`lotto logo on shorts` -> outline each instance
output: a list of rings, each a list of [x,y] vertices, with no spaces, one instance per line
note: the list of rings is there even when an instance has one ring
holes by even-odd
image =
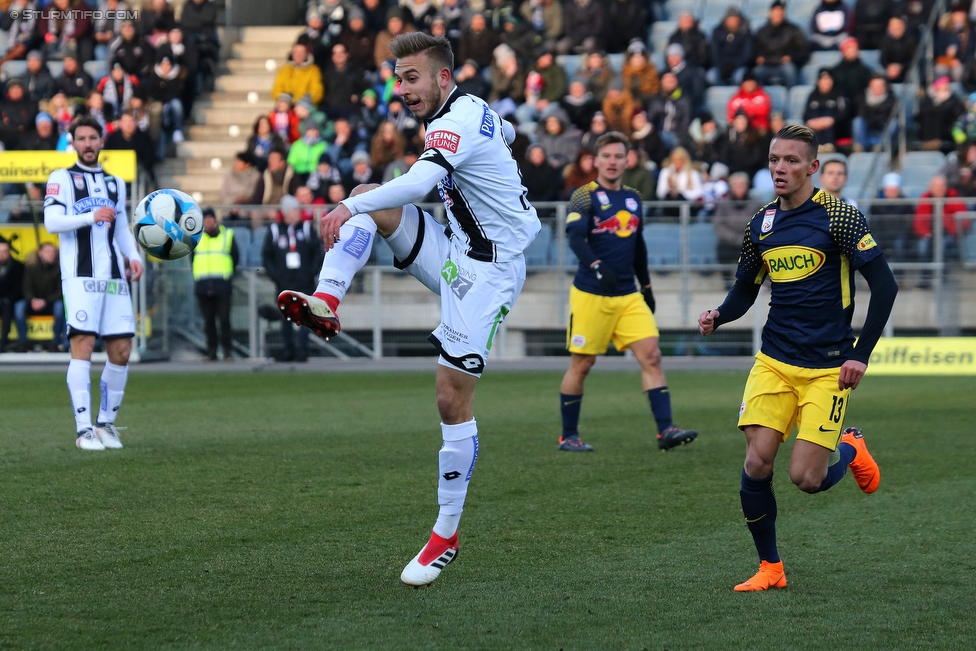
[[[460,140],[460,135],[446,130],[437,130],[427,134],[425,138],[425,149],[429,149],[433,148],[445,150],[453,153],[457,153]]]

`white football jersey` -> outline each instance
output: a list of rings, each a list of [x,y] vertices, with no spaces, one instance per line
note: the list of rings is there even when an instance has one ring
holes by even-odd
[[[126,212],[126,187],[123,179],[106,173],[101,167],[89,168],[76,164],[68,169],[57,169],[49,175],[44,205],[45,226],[49,232],[59,234],[61,273],[63,279],[73,278],[120,279],[125,278],[125,273],[123,256],[141,260],[130,229]],[[116,220],[110,223],[94,223],[94,211],[103,206],[116,209]]]
[[[519,168],[504,137],[500,118],[482,99],[455,90],[443,107],[427,124],[424,150],[419,159],[438,164],[449,172],[436,186],[447,210],[452,238],[458,238],[467,248],[466,254],[474,260],[493,262],[507,261],[521,254],[535,238],[541,227],[536,211],[528,201]]]

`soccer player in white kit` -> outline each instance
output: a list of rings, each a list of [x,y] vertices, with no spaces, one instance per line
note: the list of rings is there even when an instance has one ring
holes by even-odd
[[[336,335],[340,326],[335,312],[355,273],[365,264],[377,232],[389,242],[399,268],[406,270],[441,297],[441,323],[428,338],[439,351],[436,386],[443,442],[439,454],[438,517],[426,546],[404,568],[400,578],[407,585],[420,586],[433,582],[447,564],[454,560],[458,549],[458,523],[478,451],[478,432],[472,409],[475,389],[499,326],[514,305],[526,278],[523,252],[542,227],[529,201],[509,145],[516,134],[482,99],[459,92],[453,80],[454,59],[447,39],[416,32],[398,36],[390,46],[404,104],[426,124],[425,150],[407,173],[379,187],[361,187],[321,220],[321,232],[327,251],[316,293],[311,296],[291,291],[281,292],[277,303],[288,319],[305,325],[324,338]],[[447,210],[449,224],[445,227],[411,203],[420,200],[436,185]]]
[[[102,145],[102,127],[87,115],[75,121],[70,128],[77,157],[76,165],[53,171],[48,180],[44,205],[44,223],[48,232],[59,234],[62,286],[71,356],[67,373],[67,384],[75,416],[77,433],[76,444],[80,449],[94,451],[123,448],[114,422],[124,394],[134,323],[130,286],[126,276],[125,258],[128,262],[132,282],[143,274],[143,263],[126,214],[126,188],[123,180],[104,171],[98,161]],[[91,413],[90,376],[91,357],[97,335],[102,337],[108,358],[100,378],[100,408],[93,428]]]

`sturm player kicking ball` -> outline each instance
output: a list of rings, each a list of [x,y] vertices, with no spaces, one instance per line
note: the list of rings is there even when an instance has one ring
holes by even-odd
[[[436,389],[443,444],[439,452],[438,491],[439,515],[426,545],[405,567],[400,578],[406,585],[429,585],[457,555],[459,520],[478,453],[478,429],[473,414],[474,392],[499,326],[517,300],[525,279],[524,250],[542,228],[534,209],[530,206],[510,147],[516,132],[479,98],[459,92],[452,77],[454,58],[448,39],[415,32],[399,36],[390,44],[403,103],[426,124],[425,150],[408,172],[381,187],[361,188],[321,220],[322,239],[328,250],[314,295],[286,291],[279,294],[278,305],[286,317],[327,338],[340,331],[337,309],[355,273],[366,263],[377,232],[389,242],[398,268],[406,270],[441,297],[441,323],[428,338],[439,352]],[[446,228],[411,203],[421,200],[436,184],[450,220]]]

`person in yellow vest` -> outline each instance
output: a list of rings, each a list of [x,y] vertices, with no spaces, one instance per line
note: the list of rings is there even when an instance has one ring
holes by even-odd
[[[192,255],[192,267],[199,308],[204,318],[207,343],[206,361],[217,361],[217,321],[220,320],[220,341],[225,361],[233,360],[230,317],[232,286],[231,279],[239,261],[239,253],[234,239],[232,230],[218,223],[213,209],[207,207],[203,211],[204,231]]]

